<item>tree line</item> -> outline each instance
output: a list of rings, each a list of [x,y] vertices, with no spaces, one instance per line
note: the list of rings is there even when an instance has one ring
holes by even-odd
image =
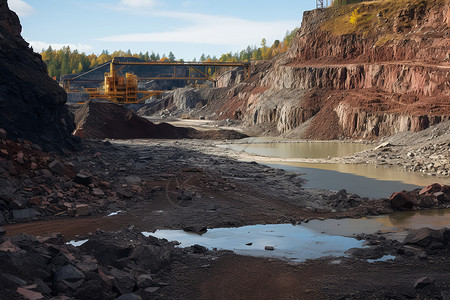
[[[93,69],[111,60],[116,57],[134,57],[148,62],[155,61],[169,61],[173,62],[177,61],[175,55],[171,52],[166,56],[166,54],[160,55],[159,53],[151,52],[134,54],[129,50],[125,52],[121,50],[116,51],[111,54],[105,49],[100,55],[92,54],[88,55],[77,50],[71,50],[68,46],[58,50],[53,50],[50,45],[47,50],[43,49],[41,55],[48,68],[48,72],[51,77],[57,77],[63,75],[83,73]],[[223,54],[219,57],[202,54],[199,59],[200,62],[236,62],[266,60],[272,58],[281,53],[286,52],[291,44],[297,29],[291,31],[287,31],[283,41],[276,40],[271,46],[267,45],[267,40],[263,38],[259,47],[255,46],[249,46],[245,49],[239,52]],[[193,61],[198,61],[195,57]],[[178,61],[183,61],[181,58]]]

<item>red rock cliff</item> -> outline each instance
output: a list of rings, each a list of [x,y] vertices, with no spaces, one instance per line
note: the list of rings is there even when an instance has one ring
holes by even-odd
[[[272,134],[286,133],[296,137],[325,139],[340,138],[374,138],[406,130],[417,131],[450,118],[450,0],[385,0],[305,12],[302,24],[289,51],[270,62],[255,63],[252,78],[231,88],[221,109],[223,117],[236,118],[255,128],[272,129]],[[350,22],[352,14],[355,18]]]

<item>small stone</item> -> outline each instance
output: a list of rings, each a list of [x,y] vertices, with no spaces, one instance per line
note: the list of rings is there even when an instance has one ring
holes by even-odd
[[[445,201],[445,196],[444,192],[438,192],[433,194],[436,198],[438,201],[443,202]]]
[[[416,289],[420,289],[424,288],[424,287],[429,285],[434,284],[435,280],[431,278],[426,276],[419,279],[414,283],[414,288]]]
[[[85,278],[84,274],[73,266],[71,265],[67,265],[62,267],[57,271],[57,272],[55,276],[55,281],[63,281],[75,282]]]
[[[145,292],[149,293],[153,293],[159,290],[161,288],[159,287],[148,287],[150,288],[146,288],[145,291]]]
[[[126,183],[131,184],[136,184],[141,182],[142,180],[139,176],[133,175],[132,175],[125,177],[125,179]]]
[[[4,129],[0,128],[0,139],[4,139],[2,140],[6,139],[7,135],[7,133]]]
[[[149,287],[155,284],[155,283],[154,279],[153,279],[151,274],[145,274],[138,276],[137,280],[137,284],[139,288],[144,288]]]
[[[106,194],[99,188],[93,188],[92,191],[94,195],[100,197],[100,196],[104,196]]]
[[[123,199],[129,199],[133,197],[133,194],[125,190],[121,189],[117,192],[119,196],[119,197]]]
[[[44,296],[40,293],[23,288],[19,287],[18,289],[17,287],[17,292],[25,298],[25,299],[30,300],[39,300],[44,298]]]
[[[48,167],[52,172],[57,174],[62,175],[65,173],[65,168],[64,164],[60,161],[58,160],[54,160],[54,161],[50,163]]]
[[[13,210],[10,211],[14,220],[18,220],[25,219],[33,218],[36,216],[36,212],[34,209],[30,208],[27,209]]]
[[[22,151],[20,151],[19,153],[18,151],[17,158],[17,162],[21,163],[19,164],[24,164],[24,155]]]
[[[192,226],[187,226],[183,228],[184,231],[189,232],[198,233],[196,234],[205,233],[207,231],[207,227],[202,225],[190,225]]]
[[[32,197],[34,198],[30,198],[28,201],[29,204],[32,205],[40,205],[41,203],[41,197]]]
[[[81,216],[85,216],[90,215],[91,211],[89,206],[85,204],[78,204],[77,206],[76,204],[76,209],[77,215]]]
[[[86,172],[81,172],[77,174],[74,180],[76,183],[86,185],[86,186],[90,184],[92,181],[92,175]]]
[[[273,246],[265,246],[265,250],[270,251],[274,251],[275,249],[275,247]]]

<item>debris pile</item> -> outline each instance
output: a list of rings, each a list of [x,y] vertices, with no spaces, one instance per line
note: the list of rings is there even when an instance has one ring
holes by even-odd
[[[99,102],[89,101],[76,111],[75,116],[76,129],[74,135],[83,138],[93,138],[102,139],[106,138],[119,139],[134,139],[143,138],[166,139],[199,138],[197,139],[236,139],[246,137],[246,136],[238,132],[226,130],[210,131],[198,131],[192,128],[176,127],[166,123],[155,124],[144,118],[140,117],[133,112],[128,110],[124,107],[113,103]]]
[[[72,217],[81,216],[102,212],[106,203],[112,205],[116,202],[121,204],[120,191],[115,190],[111,183],[100,179],[99,176],[90,174],[88,170],[78,170],[74,164],[59,157],[45,152],[37,145],[25,140],[13,141],[5,138],[6,132],[0,128],[0,224],[5,222],[18,221],[56,215],[67,215]],[[94,153],[93,157],[101,155],[100,153]]]
[[[404,191],[395,193],[389,198],[391,207],[395,210],[403,210],[401,211],[410,210],[424,209],[435,208],[446,208],[450,207],[450,186],[442,185],[436,183],[425,187],[422,189],[416,189],[412,191]]]
[[[2,299],[66,299],[70,298],[91,300],[122,299],[151,299],[162,294],[171,292],[169,267],[178,257],[194,255],[195,251],[194,247],[183,249],[174,247],[173,243],[151,237],[144,237],[140,232],[131,229],[117,232],[97,232],[88,237],[88,241],[78,247],[65,243],[64,238],[60,234],[54,233],[36,237],[30,235],[22,234],[6,238],[4,230],[0,234],[0,259],[1,263],[0,286],[2,293]]]

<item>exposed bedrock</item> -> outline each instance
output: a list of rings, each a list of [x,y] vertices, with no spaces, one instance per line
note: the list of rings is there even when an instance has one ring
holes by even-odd
[[[15,139],[22,138],[29,140],[39,145],[46,150],[57,151],[64,149],[73,149],[77,145],[71,134],[74,128],[73,116],[69,112],[65,104],[66,100],[66,94],[53,79],[48,76],[46,65],[38,54],[34,53],[27,43],[20,35],[21,27],[17,14],[9,10],[6,0],[0,0],[0,127],[6,130],[9,138]]]

